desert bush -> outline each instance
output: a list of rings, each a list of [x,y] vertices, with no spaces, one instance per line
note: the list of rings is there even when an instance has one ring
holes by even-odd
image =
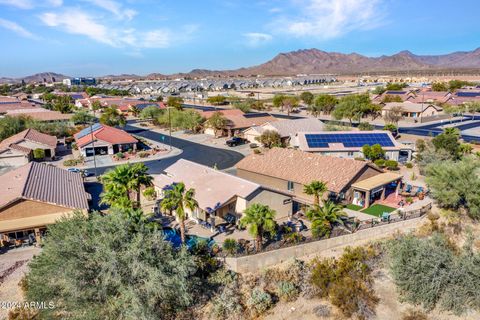
[[[63,161],[63,165],[66,167],[71,167],[77,165],[77,160],[75,159],[70,159]]]
[[[411,162],[407,162],[406,164],[405,162],[405,167],[409,169],[413,168],[413,164]]]
[[[18,307],[11,310],[8,313],[8,320],[32,320],[39,319],[38,315],[39,311],[33,308]]]
[[[428,319],[427,315],[423,312],[419,310],[413,309],[408,309],[404,315],[403,314],[402,320],[428,320]]]
[[[155,199],[156,197],[156,192],[154,187],[147,187],[143,192],[144,197],[148,200],[151,201]]]
[[[150,155],[149,153],[145,151],[142,151],[138,153],[138,156],[141,158],[145,158],[149,156]]]
[[[460,314],[468,309],[480,310],[480,276],[480,254],[472,250],[471,246],[472,240],[468,240],[464,248],[458,248],[443,234],[435,233],[429,238],[417,238],[413,236],[408,236],[390,242],[388,250],[389,263],[392,276],[401,293],[403,299],[421,305],[428,310],[434,309],[437,305],[444,309]]]
[[[254,154],[260,154],[261,152],[262,151],[258,148],[254,148],[256,149],[253,149]]]
[[[222,246],[222,248],[227,254],[232,255],[236,254],[237,253],[239,249],[239,245],[237,241],[235,239],[227,238],[224,242]]]
[[[314,261],[310,280],[317,290],[317,295],[321,297],[328,297],[331,303],[337,307],[347,317],[354,315],[361,319],[367,319],[374,315],[376,306],[379,300],[375,295],[371,287],[372,280],[371,276],[372,266],[376,261],[378,254],[376,250],[372,247],[357,247],[355,248],[347,247],[341,257],[337,259],[332,258],[318,259]]]
[[[125,157],[124,153],[120,152],[119,152],[115,154],[115,156],[117,159],[121,159],[125,158]]]
[[[254,288],[251,293],[251,294],[247,300],[246,304],[250,310],[253,316],[258,316],[264,314],[272,305],[272,299],[271,295],[267,292],[260,288]]]
[[[295,285],[291,282],[286,281],[282,281],[277,284],[277,289],[276,291],[277,295],[281,301],[283,301],[287,302],[296,300],[299,294],[299,291]]]
[[[313,311],[316,316],[320,318],[329,318],[331,314],[331,310],[330,306],[322,304],[315,307],[314,307]]]
[[[211,316],[215,319],[241,319],[243,312],[243,307],[241,303],[241,295],[238,289],[238,284],[236,282],[228,284],[222,288],[220,293],[212,299],[212,303]]]
[[[358,125],[358,129],[361,131],[372,131],[374,129],[373,125],[369,124],[371,123],[366,122],[362,122]]]

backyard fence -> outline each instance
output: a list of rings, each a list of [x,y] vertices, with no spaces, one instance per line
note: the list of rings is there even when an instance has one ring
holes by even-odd
[[[418,209],[407,211],[393,215],[393,217],[387,221],[377,221],[373,223],[365,223],[350,232],[337,233],[328,238],[320,239],[309,236],[295,242],[287,242],[279,241],[269,244],[261,252],[244,252],[231,256],[222,258],[226,265],[231,269],[237,272],[254,272],[266,267],[278,264],[290,259],[303,257],[314,254],[336,247],[353,244],[358,241],[376,239],[398,231],[408,231],[417,227],[418,222],[417,219],[423,216],[431,210],[432,204],[430,203]]]

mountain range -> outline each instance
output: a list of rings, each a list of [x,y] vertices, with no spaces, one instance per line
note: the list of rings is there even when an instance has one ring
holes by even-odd
[[[470,51],[460,51],[442,55],[417,55],[405,50],[389,56],[385,55],[378,57],[370,57],[354,53],[347,54],[334,52],[328,52],[316,49],[307,49],[278,54],[271,60],[260,65],[232,70],[216,70],[195,69],[187,73],[180,73],[169,75],[154,73],[144,76],[131,74],[125,75],[110,75],[98,78],[118,80],[123,79],[160,79],[184,77],[189,78],[221,77],[262,75],[267,76],[284,76],[302,74],[339,74],[350,75],[371,72],[386,72],[414,71],[427,73],[439,70],[480,70],[480,48]],[[59,81],[69,77],[61,74],[50,72],[45,72],[22,78],[0,78],[0,83],[25,81],[26,82],[50,82],[54,80]]]

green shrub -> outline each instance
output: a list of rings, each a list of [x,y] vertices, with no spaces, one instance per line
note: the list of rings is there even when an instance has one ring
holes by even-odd
[[[413,203],[413,198],[411,197],[407,197],[405,200],[405,202],[409,204]]]
[[[64,161],[63,160],[63,165],[66,167],[70,167],[74,166],[78,164],[78,161],[75,159],[69,159]]]
[[[74,150],[78,150],[78,147],[76,143],[74,141],[71,145],[71,148]]]
[[[144,190],[143,194],[146,199],[151,201],[155,199],[156,197],[156,192],[154,187],[148,187]]]
[[[373,125],[369,124],[371,123],[365,122],[363,122],[358,125],[358,129],[361,131],[372,131],[374,129]]]
[[[480,311],[480,276],[480,254],[472,250],[472,239],[467,239],[465,246],[461,248],[456,248],[445,235],[435,233],[429,238],[417,238],[413,236],[408,236],[388,242],[388,256],[390,271],[395,282],[404,300],[421,305],[429,311],[438,306],[442,309],[449,310],[459,315],[469,309]]]
[[[386,160],[385,163],[385,167],[387,167],[387,169],[392,170],[397,170],[398,168],[398,162],[394,160]]]
[[[385,160],[383,159],[378,159],[374,162],[378,167],[383,168],[385,165]]]
[[[224,242],[222,246],[222,248],[227,254],[232,255],[236,254],[238,252],[239,246],[238,242],[235,239],[227,238]]]
[[[282,281],[277,284],[277,291],[276,289],[277,294],[281,301],[290,302],[288,301],[293,301],[297,299],[299,294],[299,291],[293,283],[286,281]]]
[[[40,160],[45,158],[45,150],[43,149],[38,148],[33,150],[33,155],[34,159]]]
[[[259,316],[265,313],[272,305],[272,298],[270,294],[259,288],[254,288],[251,293],[250,297],[247,300],[246,304],[254,316]]]
[[[365,158],[361,157],[355,157],[354,160],[361,161],[365,161]]]
[[[125,158],[125,157],[124,153],[120,152],[119,152],[115,154],[115,156],[117,159],[121,159]]]
[[[254,154],[260,154],[261,152],[262,151],[258,148],[254,148],[256,149],[253,149]]]
[[[406,164],[405,162],[405,167],[409,169],[412,169],[413,168],[413,164],[411,162],[407,162]]]
[[[138,156],[141,158],[145,158],[149,156],[150,155],[149,153],[145,151],[142,151],[138,153]]]

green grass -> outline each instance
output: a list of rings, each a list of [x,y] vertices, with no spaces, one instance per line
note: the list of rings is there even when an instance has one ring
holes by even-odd
[[[347,204],[345,207],[345,208],[356,211],[359,211],[364,208],[361,206],[356,205],[352,204]]]
[[[397,209],[383,205],[377,204],[375,204],[370,207],[361,211],[364,213],[378,217],[381,217],[384,212],[388,212],[389,213],[394,211]]]

